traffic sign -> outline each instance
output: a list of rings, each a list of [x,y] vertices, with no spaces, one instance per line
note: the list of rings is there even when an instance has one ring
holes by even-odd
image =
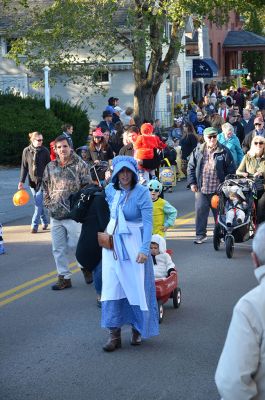
[[[248,70],[247,68],[244,68],[240,69],[231,69],[230,71],[230,75],[244,75],[248,74]]]

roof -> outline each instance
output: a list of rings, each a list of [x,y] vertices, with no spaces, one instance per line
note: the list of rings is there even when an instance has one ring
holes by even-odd
[[[15,0],[7,4],[7,6],[4,6],[2,2],[0,2],[0,32],[6,31],[14,25],[14,21],[16,21],[19,17],[23,17],[27,16],[28,18],[28,8],[20,5],[18,0]],[[43,8],[43,10],[54,3],[54,0],[28,0],[27,3],[30,8],[35,7],[39,7]]]
[[[28,8],[20,5],[18,0],[15,0],[7,6],[4,6],[0,0],[0,32],[6,31],[14,25],[14,21],[16,21],[18,17],[23,17],[27,16],[28,12]],[[130,6],[130,0],[125,0],[122,7],[118,9],[113,17],[114,23],[121,27],[126,25],[126,23],[128,16],[128,9]],[[54,3],[54,0],[27,0],[29,8],[33,8],[44,9],[50,6]]]
[[[191,38],[187,35],[185,35],[186,44],[198,44],[198,32],[196,29],[193,33],[192,38]]]
[[[263,36],[258,35],[252,32],[241,30],[237,31],[230,31],[228,32],[223,44],[223,48],[226,50],[265,50],[265,37]]]

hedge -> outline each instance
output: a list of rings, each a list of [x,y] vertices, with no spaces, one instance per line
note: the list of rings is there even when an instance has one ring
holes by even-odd
[[[30,97],[24,98],[10,94],[2,94],[0,97],[0,164],[6,164],[19,165],[23,148],[29,144],[28,133],[34,131],[40,131],[44,137],[44,145],[49,148],[49,143],[62,132],[60,127],[65,123],[71,123],[74,127],[73,140],[75,148],[86,143],[89,130],[89,121],[85,111],[78,105],[73,106],[68,102],[55,99],[51,99],[51,110],[46,110],[44,106],[44,100]]]

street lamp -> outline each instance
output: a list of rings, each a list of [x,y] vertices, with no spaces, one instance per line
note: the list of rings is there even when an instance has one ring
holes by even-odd
[[[46,109],[50,109],[50,95],[49,78],[49,71],[51,70],[47,64],[43,69],[44,73],[44,80],[45,98],[45,107]]]

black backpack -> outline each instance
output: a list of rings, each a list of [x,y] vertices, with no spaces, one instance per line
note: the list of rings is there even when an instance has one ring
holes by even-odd
[[[68,218],[72,219],[77,222],[83,223],[88,211],[90,205],[95,195],[103,191],[101,187],[92,184],[85,187],[73,194],[69,196],[70,204],[70,212]]]

